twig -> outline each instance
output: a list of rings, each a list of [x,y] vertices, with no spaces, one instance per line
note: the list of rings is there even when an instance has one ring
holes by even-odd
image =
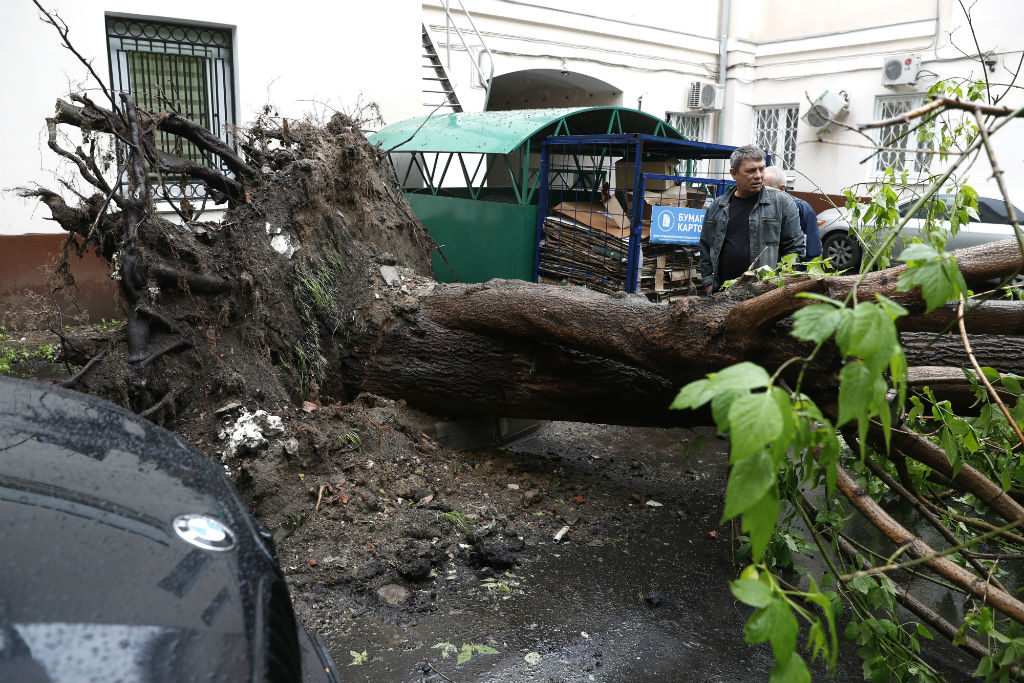
[[[319,488],[318,496],[314,512],[317,512],[319,509],[323,495],[326,485],[321,484]]]
[[[970,32],[975,48],[975,54],[981,63],[981,69],[985,82],[986,91],[991,96],[991,88],[988,77],[988,71],[984,62],[984,54],[981,50],[974,27],[970,11],[973,7],[974,3],[968,8],[964,6],[963,0],[957,0],[964,14],[968,29]]]
[[[961,292],[957,311],[960,336],[967,356],[977,376],[978,381],[984,385],[993,401],[997,404],[999,408],[1016,434],[1021,444],[1024,445],[1024,434],[998,394],[984,374],[974,355],[966,330],[963,315],[965,299]]]
[[[1020,249],[1024,254],[1024,236],[1017,221],[1017,211],[1010,201],[1008,192],[1004,181],[1003,172],[999,166],[987,131],[978,109],[974,109],[974,115],[979,124],[979,132],[989,159],[993,174],[1004,200],[1004,205],[1008,212],[1008,216]]]
[[[451,104],[448,102],[442,102],[433,109],[424,119],[408,138],[386,150],[385,149],[385,154],[389,154],[396,149],[409,142],[413,139],[434,114],[442,107]]]
[[[424,659],[425,662],[431,669],[445,680],[451,682],[451,679],[446,676],[440,671],[428,660]]]
[[[98,362],[103,359],[107,352],[104,350],[99,353],[87,362],[80,371],[63,382],[59,385],[64,388],[71,388]]]
[[[46,23],[51,24],[57,31],[61,38],[63,46],[74,54],[78,59],[88,70],[105,95],[111,103],[114,111],[120,115],[120,112],[112,94],[106,87],[103,81],[95,71],[90,60],[85,59],[69,41],[68,36],[70,31],[65,23],[61,20],[59,25],[51,13],[44,9],[38,0],[33,0],[33,2],[45,18]]]
[[[138,414],[141,418],[147,418],[164,406],[176,395],[176,389],[169,389],[158,402]]]
[[[924,116],[933,111],[939,109],[943,106],[943,100],[936,98],[916,109],[885,119],[863,123],[856,126],[856,130],[860,132],[865,130],[892,126],[901,123],[910,123],[915,119]]]

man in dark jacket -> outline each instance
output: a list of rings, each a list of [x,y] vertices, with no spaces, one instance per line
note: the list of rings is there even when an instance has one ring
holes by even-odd
[[[790,195],[798,208],[801,229],[805,236],[805,256],[807,261],[822,255],[822,245],[816,216],[812,207],[806,200]],[[784,171],[778,166],[770,166],[765,171],[764,184],[784,192],[786,191],[786,180]]]
[[[758,147],[746,145],[735,149],[730,158],[730,172],[737,185],[715,199],[706,212],[700,239],[700,271],[705,292],[709,294],[718,290],[725,281],[737,278],[745,271],[763,266],[776,267],[780,256],[793,253],[803,257],[805,246],[804,235],[800,228],[799,214],[795,204],[788,195],[764,185],[765,155]]]

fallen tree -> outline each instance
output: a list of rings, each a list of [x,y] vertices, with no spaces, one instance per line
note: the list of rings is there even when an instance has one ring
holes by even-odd
[[[85,186],[74,205],[50,188],[24,188],[21,195],[39,199],[69,236],[66,251],[91,249],[108,261],[119,288],[128,324],[100,347],[66,350],[83,369],[65,383],[117,402],[197,441],[216,442],[220,428],[217,407],[233,402],[273,409],[312,400],[345,402],[365,392],[401,399],[434,414],[452,417],[499,416],[653,425],[723,424],[732,393],[717,408],[710,393],[687,403],[698,410],[669,410],[682,385],[698,386],[709,375],[752,360],[769,372],[740,387],[752,401],[776,399],[794,408],[789,441],[776,431],[741,453],[735,435],[751,424],[733,430],[733,464],[752,456],[762,464],[755,495],[740,510],[726,497],[726,517],[742,513],[759,568],[783,496],[818,535],[815,508],[793,482],[834,486],[905,553],[1021,624],[1024,606],[1002,587],[972,543],[1001,538],[1021,558],[1013,528],[1024,520],[1018,487],[981,461],[953,456],[950,445],[904,427],[899,395],[905,387],[919,389],[939,422],[944,394],[962,403],[977,400],[980,377],[960,370],[973,364],[964,325],[975,335],[973,347],[995,372],[1024,374],[1019,338],[1024,335],[1024,310],[1019,301],[986,300],[938,305],[906,276],[918,266],[904,265],[861,275],[792,275],[781,282],[744,278],[725,293],[659,305],[636,296],[512,281],[457,285],[435,283],[428,275],[431,241],[405,201],[382,152],[367,142],[352,119],[337,113],[326,124],[265,118],[239,133],[239,152],[174,110],[144,111],[125,93],[109,94],[104,106],[81,94],[58,102],[48,123],[49,149],[74,165]],[[936,485],[966,492],[1007,524],[965,517],[972,525],[989,524],[981,536],[957,549],[970,568],[958,567],[892,520],[849,474],[857,459],[840,458],[833,430],[845,423],[847,443],[888,454],[890,490],[937,514],[956,514],[932,501]],[[900,332],[906,368],[888,358],[879,366],[857,342],[799,322],[801,311],[824,299],[845,310],[860,301],[865,311],[880,301]],[[1007,278],[1024,266],[1019,242],[1009,240],[937,257],[936,267],[954,266],[968,287]],[[887,388],[851,416],[843,398],[849,369],[869,366]],[[736,595],[756,608],[787,609],[797,594],[768,579],[755,579]],[[856,559],[853,572],[831,571],[838,587],[855,605],[864,580],[877,572]],[[192,144],[206,162],[199,163],[157,143],[161,130]],[[791,648],[776,649],[780,670],[803,677]],[[801,476],[780,487],[777,481],[782,462],[796,462]],[[958,628],[936,616],[923,616],[936,631],[955,636]],[[815,586],[799,596],[831,614]],[[935,615],[903,590],[900,598],[920,615]],[[748,527],[753,502],[762,500],[759,527]],[[1016,675],[1020,657],[1012,656],[999,665]],[[1010,380],[992,395],[1016,398]],[[993,653],[973,640],[970,651],[984,658]],[[914,657],[876,633],[874,642]],[[211,204],[223,215],[204,221]],[[878,605],[856,606],[869,616]],[[71,144],[68,127],[84,142]]]
[[[111,262],[126,305],[127,335],[79,385],[142,412],[174,393],[153,417],[173,425],[172,415],[197,397],[243,395],[257,367],[260,380],[247,390],[297,402],[311,391],[343,400],[364,391],[401,398],[430,412],[452,416],[496,415],[655,425],[707,424],[710,415],[667,410],[678,388],[712,370],[753,358],[770,370],[811,349],[786,333],[790,314],[810,301],[795,295],[806,292],[843,300],[856,284],[860,301],[884,295],[909,309],[900,328],[917,334],[947,330],[955,317],[954,304],[926,313],[919,292],[896,290],[901,266],[859,277],[796,278],[783,286],[748,280],[713,298],[694,297],[668,306],[653,304],[640,295],[604,295],[580,288],[502,281],[467,285],[437,284],[426,275],[430,240],[411,213],[379,152],[340,114],[323,128],[293,121],[286,136],[282,128],[253,127],[244,145],[248,160],[232,155],[227,174],[193,176],[179,182],[203,182],[211,195],[224,194],[229,207],[219,223],[171,222],[152,211],[155,174],[135,167],[147,164],[171,175],[188,163],[155,148],[155,130],[172,130],[215,158],[224,156],[223,144],[181,116],[144,112],[125,106],[120,114],[79,96],[74,104],[59,100],[49,125],[51,149],[77,161],[97,192],[74,208],[50,189],[25,189],[21,194],[40,198],[63,228]],[[1005,373],[1020,369],[1021,359],[1009,337],[1024,334],[1024,317],[1017,302],[991,301],[976,305],[967,316],[972,331],[993,336],[1006,352],[990,364]],[[57,142],[57,124],[71,124],[92,137],[104,133],[135,142],[121,147],[118,177],[132,170],[127,185],[101,182],[96,160],[81,149],[63,150]],[[956,254],[966,281],[978,284],[1015,273],[1021,266],[1021,254],[1013,241],[972,248]],[[813,393],[835,392],[839,360],[833,352],[814,358]],[[963,366],[961,346],[927,354],[926,365]]]

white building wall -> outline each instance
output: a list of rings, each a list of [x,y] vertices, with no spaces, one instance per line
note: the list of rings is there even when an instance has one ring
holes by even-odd
[[[298,118],[308,113],[331,115],[333,109],[351,111],[359,100],[377,102],[387,123],[417,115],[420,110],[420,77],[415,68],[420,56],[420,4],[411,0],[326,3],[313,0],[294,0],[285,4],[244,2],[240,0],[179,0],[172,4],[150,0],[44,0],[44,6],[57,12],[71,30],[70,39],[108,86],[109,72],[105,34],[105,12],[234,27],[237,116],[240,123],[251,121],[269,102],[285,117]],[[4,130],[4,153],[0,162],[0,189],[39,183],[53,189],[60,188],[52,172],[61,164],[47,147],[44,118],[52,114],[56,98],[80,91],[82,83],[99,103],[104,97],[88,78],[86,68],[69,52],[60,48],[56,30],[40,22],[38,11],[30,0],[11,0],[4,3],[5,38],[0,47],[0,90],[7,95],[0,111],[0,130]],[[53,224],[42,219],[50,214],[35,201],[25,201],[6,192],[0,196],[0,234],[54,231]]]
[[[973,41],[960,5],[953,0],[861,0],[855,3],[823,3],[816,0],[731,0],[730,13],[723,144],[741,145],[752,141],[754,107],[797,104],[801,117],[824,89],[849,94],[848,124],[874,120],[876,97],[898,94],[923,93],[939,78],[980,76],[978,63],[963,59],[957,48],[974,53]],[[717,80],[721,0],[667,9],[664,3],[641,1],[627,3],[606,1],[543,3],[526,0],[474,0],[466,2],[487,45],[494,51],[497,76],[534,69],[565,70],[607,83],[618,91],[616,103],[663,116],[667,112],[688,112],[686,100],[691,81],[713,82]],[[861,162],[871,151],[850,145],[869,144],[863,136],[834,127],[822,141],[803,121],[799,122],[794,189],[832,192],[877,178],[873,164]],[[1015,66],[1024,46],[1018,27],[1024,26],[1024,4],[1016,0],[979,0],[971,10],[981,50],[993,50],[1000,61],[992,80],[1009,81],[1005,66]],[[916,85],[890,89],[881,85],[883,57],[903,53],[922,55],[922,76]],[[997,137],[999,159],[1013,183],[1024,184],[1024,139],[1015,123]],[[517,107],[559,106],[567,94],[554,87],[540,86]],[[482,90],[468,85],[468,68],[453,66],[458,93],[475,110],[483,107]],[[424,0],[423,19],[442,47],[444,22],[441,0]],[[983,159],[971,172],[971,183],[991,193],[988,165]],[[1023,97],[1013,90],[1004,103],[1019,106]],[[716,114],[707,122],[715,142]],[[468,28],[459,11],[452,10],[458,25]],[[1016,187],[1013,194],[1023,206],[1024,198]],[[492,100],[492,107],[506,108],[507,103]]]
[[[104,31],[104,11],[234,26],[239,121],[245,123],[270,102],[288,118],[335,108],[350,109],[359,99],[378,102],[387,123],[424,114],[420,26],[426,23],[440,49],[445,47],[443,0],[324,3],[313,0],[296,0],[286,6],[230,0],[180,0],[172,6],[151,0],[51,0],[72,31],[71,40],[90,59],[103,79],[109,79]],[[752,140],[754,107],[797,103],[801,116],[824,89],[849,93],[849,124],[874,119],[876,97],[897,92],[923,92],[939,77],[980,75],[978,64],[963,59],[957,48],[973,53],[973,43],[958,2],[951,0],[860,0],[855,3],[823,3],[816,0],[731,0],[722,143],[740,145]],[[496,76],[540,70],[570,73],[568,81],[595,89],[595,101],[638,107],[660,117],[669,112],[686,112],[690,83],[717,81],[721,0],[674,4],[651,0],[559,0],[464,0],[494,57]],[[85,68],[59,46],[53,29],[40,23],[31,1],[19,0],[6,4],[7,38],[0,46],[0,88],[19,104],[0,108],[0,130],[5,131],[5,153],[0,161],[0,188],[37,183],[54,188],[57,159],[45,146],[44,118],[52,112],[53,102],[87,82]],[[795,189],[833,192],[872,179],[871,165],[859,163],[870,150],[821,142],[802,121],[798,128]],[[998,59],[992,82],[1007,83],[1024,47],[1024,3],[1017,0],[977,0],[972,9],[979,45]],[[1011,181],[1016,202],[1024,206],[1024,124],[1014,123],[996,137],[998,158]],[[0,198],[0,233],[48,230],[47,211],[5,193]],[[890,90],[880,84],[883,55],[921,53],[923,76],[916,86]],[[462,44],[453,41],[452,78],[466,110],[483,109],[483,88],[475,84]],[[561,106],[570,92],[540,80],[532,91],[500,106]],[[453,13],[479,62],[479,43],[454,0]],[[834,143],[866,144],[856,133],[835,129],[824,137]],[[984,161],[973,169],[971,183],[986,188],[992,184]],[[1014,89],[1003,103],[1019,107],[1024,96]],[[710,140],[715,141],[717,114],[708,119]]]

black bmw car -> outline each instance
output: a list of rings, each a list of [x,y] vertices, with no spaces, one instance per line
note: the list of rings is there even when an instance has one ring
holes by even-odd
[[[296,620],[271,539],[251,517],[220,468],[182,439],[103,400],[47,385],[0,377],[0,681],[250,681],[285,682],[338,680],[334,666],[319,640],[310,637]]]

